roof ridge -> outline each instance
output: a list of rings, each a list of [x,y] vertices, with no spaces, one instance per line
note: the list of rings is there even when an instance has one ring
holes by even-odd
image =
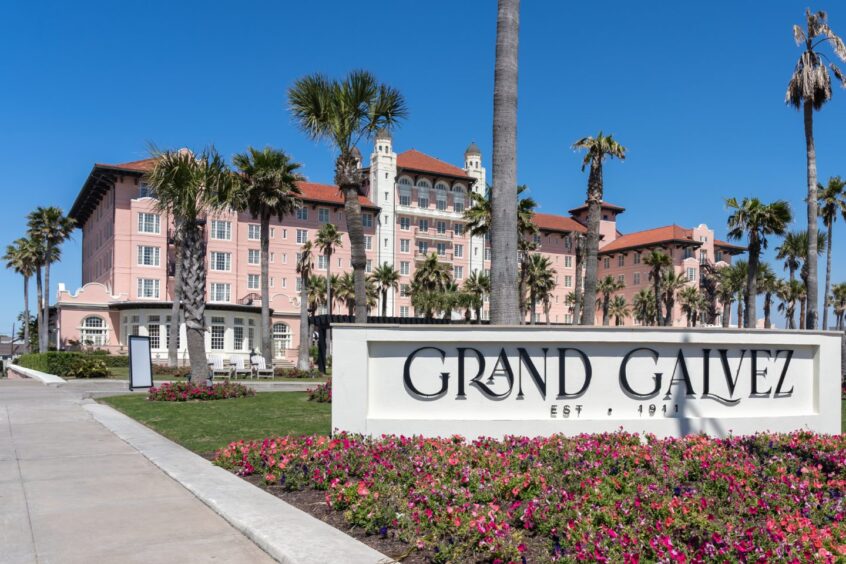
[[[444,164],[457,168],[461,168],[458,166],[424,152],[413,148],[404,151],[399,155],[411,152],[415,152]]]

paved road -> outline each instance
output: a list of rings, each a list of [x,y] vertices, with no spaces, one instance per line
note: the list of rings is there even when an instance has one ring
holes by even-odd
[[[97,422],[84,410],[78,393],[48,386],[32,381],[0,380],[0,563],[192,563],[196,562],[253,563],[272,562],[268,556],[180,485],[164,474],[137,451]]]

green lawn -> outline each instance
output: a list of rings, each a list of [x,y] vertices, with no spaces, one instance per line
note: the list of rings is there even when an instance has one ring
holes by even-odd
[[[276,377],[272,379],[268,378],[255,379],[243,378],[232,379],[232,380],[245,382],[254,381],[294,382],[313,383],[321,383],[326,381],[326,377],[312,378],[298,378]],[[128,367],[115,367],[109,369],[112,373],[112,379],[128,380]],[[156,382],[173,380],[172,378],[167,376],[158,376],[159,375],[153,377]],[[216,381],[220,379],[217,377]]]
[[[149,402],[143,394],[106,397],[99,400],[123,412],[172,440],[199,454],[209,454],[233,441],[291,434],[329,434],[331,427],[330,418],[331,404],[308,401],[306,392],[266,392],[247,398],[198,402]]]

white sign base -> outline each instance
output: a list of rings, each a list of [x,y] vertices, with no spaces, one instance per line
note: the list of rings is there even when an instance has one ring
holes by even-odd
[[[822,433],[840,434],[840,333],[806,331],[597,327],[591,328],[353,325],[334,326],[332,428],[355,433],[478,437],[485,436],[570,434],[628,431],[667,437],[699,433],[721,436],[804,429]]]

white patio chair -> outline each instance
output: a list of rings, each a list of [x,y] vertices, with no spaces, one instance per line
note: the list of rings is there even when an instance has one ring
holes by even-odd
[[[221,377],[229,379],[231,376],[232,371],[224,366],[224,360],[222,356],[216,355],[209,355],[208,362],[211,370],[212,378]]]
[[[257,355],[252,357],[251,361],[253,365],[254,372],[258,378],[266,377],[272,379],[274,376],[274,372],[273,368],[267,368],[265,360],[263,356]]]
[[[236,356],[232,358],[233,366],[233,375],[236,377],[240,376],[253,377],[253,372],[252,367],[247,365],[246,360],[244,356]]]

